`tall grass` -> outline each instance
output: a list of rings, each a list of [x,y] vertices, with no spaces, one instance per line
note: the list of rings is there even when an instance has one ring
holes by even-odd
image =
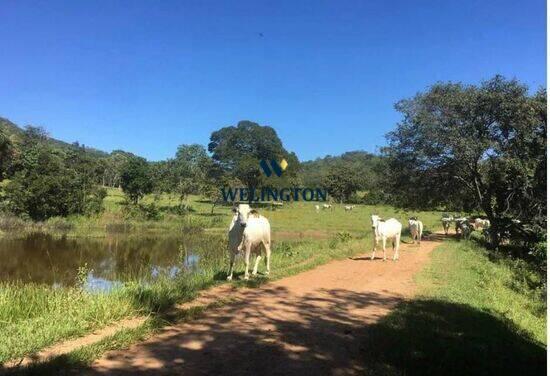
[[[3,283],[0,287],[0,353],[0,362],[39,350],[59,339],[73,337],[80,335],[119,319],[130,316],[136,312],[135,306],[128,300],[125,291],[116,291],[108,295],[103,294],[93,295],[84,292],[77,288],[52,288],[48,286],[16,283]]]

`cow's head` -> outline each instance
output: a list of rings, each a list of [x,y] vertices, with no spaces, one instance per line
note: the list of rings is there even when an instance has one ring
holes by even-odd
[[[374,229],[375,229],[378,223],[381,219],[378,215],[371,215],[372,227]]]
[[[247,204],[240,204],[238,205],[233,207],[233,211],[235,214],[234,220],[238,223],[243,227],[245,227],[247,222],[248,216],[251,210],[249,205]]]

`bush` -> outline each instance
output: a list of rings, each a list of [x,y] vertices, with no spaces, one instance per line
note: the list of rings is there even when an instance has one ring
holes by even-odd
[[[156,220],[160,220],[162,217],[161,213],[158,207],[154,203],[146,204],[134,204],[130,202],[126,202],[123,208],[123,215],[128,219],[133,219]]]
[[[389,201],[386,194],[384,192],[376,190],[374,190],[364,194],[360,201],[360,203],[367,205],[378,205],[387,203]]]
[[[102,187],[97,187],[92,190],[91,194],[87,197],[84,209],[85,215],[96,215],[104,211],[103,202],[104,199],[107,195],[107,190]]]

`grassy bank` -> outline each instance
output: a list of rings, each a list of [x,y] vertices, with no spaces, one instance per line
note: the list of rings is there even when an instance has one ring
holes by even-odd
[[[209,261],[205,256],[199,272],[191,274],[183,273],[173,278],[161,278],[152,283],[128,282],[123,287],[106,294],[93,294],[83,291],[77,287],[65,288],[54,288],[40,285],[11,283],[0,285],[0,335],[3,339],[0,343],[0,362],[30,354],[61,340],[82,335],[120,319],[140,315],[150,315],[154,317],[175,303],[192,299],[198,291],[218,283],[225,283],[225,258],[212,256]],[[367,239],[351,239],[348,233],[325,240],[298,240],[279,242],[275,247],[272,260],[273,275],[269,279],[275,279],[301,272],[333,259],[346,257],[364,250]],[[249,282],[239,281],[232,282],[238,285],[254,286],[268,279],[260,277]],[[242,275],[242,264],[235,274]]]
[[[532,276],[525,276],[522,266],[507,260],[494,259],[490,253],[473,243],[448,241],[434,251],[430,265],[416,277],[421,290],[418,299],[402,304],[378,324],[368,330],[364,346],[372,374],[446,375],[461,374],[544,374],[546,365],[546,309],[544,292],[532,288]]]
[[[164,234],[168,232],[175,233],[197,228],[225,232],[231,218],[230,206],[215,206],[213,211],[211,203],[200,196],[193,195],[188,198],[189,210],[185,212],[180,211],[178,197],[172,194],[146,195],[141,202],[144,206],[153,205],[158,215],[155,219],[129,216],[125,211],[125,195],[118,189],[109,188],[103,203],[104,212],[94,216],[75,215],[64,218],[56,217],[40,222],[31,221],[7,215],[0,215],[0,236],[21,237],[33,232],[39,232],[70,237],[101,237],[120,234]],[[352,212],[345,212],[342,204],[334,204],[333,209],[316,213],[314,207],[316,203],[297,202],[293,203],[285,203],[283,207],[276,210],[260,209],[271,221],[273,231],[293,233],[295,237],[326,237],[340,231],[346,231],[357,234],[367,231],[370,221],[370,215],[376,213],[384,217],[394,216],[404,222],[412,215],[418,215],[430,227],[439,226],[440,214],[432,212],[414,212],[397,211],[393,208],[383,205],[377,206],[357,205]]]

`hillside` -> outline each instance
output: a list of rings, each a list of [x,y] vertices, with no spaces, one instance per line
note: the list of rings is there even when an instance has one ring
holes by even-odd
[[[0,117],[0,130],[4,131],[8,136],[11,140],[17,140],[22,134],[24,130],[19,126],[9,120],[5,118]],[[64,149],[69,149],[82,148],[82,145],[77,144],[73,144],[60,140],[48,136],[48,142],[53,146],[57,148]],[[90,147],[84,146],[86,152],[93,156],[101,158],[103,157],[107,157],[109,153]]]

